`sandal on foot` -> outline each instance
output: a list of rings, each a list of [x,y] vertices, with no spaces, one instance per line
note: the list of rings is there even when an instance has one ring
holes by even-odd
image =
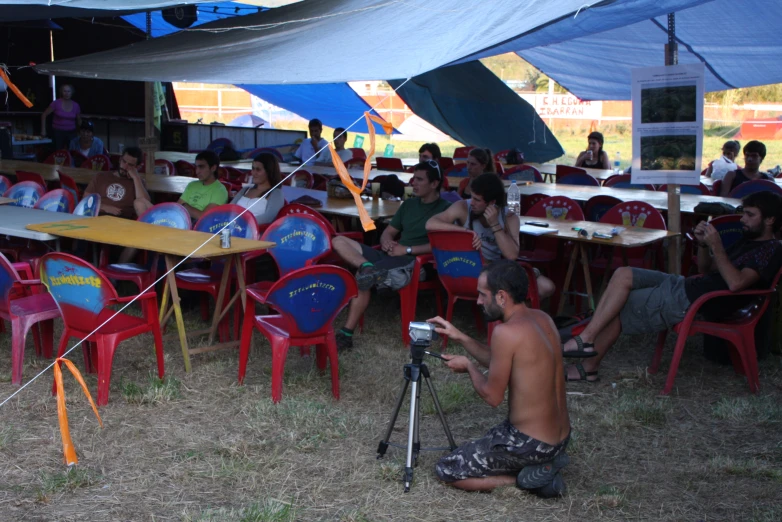
[[[570,378],[566,368],[565,373],[565,378],[566,382],[571,382],[575,381],[593,383],[597,382],[600,380],[598,376],[598,371],[586,371],[583,366],[579,361],[573,364],[579,374],[579,378]]]
[[[576,335],[571,338],[577,343],[577,350],[565,350],[563,344],[562,351],[563,357],[568,358],[588,358],[598,355],[594,348],[594,343],[586,343],[581,339],[580,335]],[[592,351],[585,351],[589,348]]]
[[[549,462],[527,466],[522,469],[517,476],[516,483],[519,488],[527,490],[531,490],[544,487],[552,482],[561,469],[568,465],[570,461],[569,456],[563,450]]]

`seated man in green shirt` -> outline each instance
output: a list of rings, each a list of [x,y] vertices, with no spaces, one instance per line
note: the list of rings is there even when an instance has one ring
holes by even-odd
[[[440,197],[440,189],[442,178],[438,164],[434,161],[426,161],[415,166],[411,182],[415,196],[402,204],[381,236],[380,241],[381,249],[377,250],[342,236],[334,237],[332,241],[333,250],[348,264],[358,269],[356,276],[359,291],[358,296],[351,301],[345,326],[337,333],[337,344],[340,349],[352,348],[353,332],[360,318],[368,306],[370,299],[370,289],[374,286],[385,282],[389,271],[406,266],[414,262],[414,256],[430,253],[431,249],[425,227],[426,223],[431,217],[444,211],[451,204]]]
[[[203,151],[196,156],[195,164],[197,180],[189,184],[178,201],[187,209],[193,220],[198,220],[207,209],[224,204],[228,202],[228,194],[226,189],[217,179],[219,164],[218,155],[211,151]]]

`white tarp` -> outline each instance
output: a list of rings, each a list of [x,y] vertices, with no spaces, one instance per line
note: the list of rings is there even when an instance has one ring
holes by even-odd
[[[497,0],[487,1],[453,0],[308,0],[253,15],[215,22],[166,37],[139,43],[123,48],[37,66],[39,72],[66,76],[143,81],[169,81],[240,84],[331,83],[359,80],[380,80],[415,76],[498,44],[564,16],[573,16],[584,0],[526,0]]]

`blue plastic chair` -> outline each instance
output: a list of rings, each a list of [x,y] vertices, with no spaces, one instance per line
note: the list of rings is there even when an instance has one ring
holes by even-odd
[[[73,212],[74,215],[89,217],[94,217],[98,215],[100,209],[101,199],[99,194],[91,194],[79,202]]]
[[[45,193],[45,189],[38,183],[31,181],[23,181],[12,186],[4,193],[4,197],[15,200],[11,205],[29,208],[33,208],[40,197]]]
[[[74,208],[74,199],[72,194],[68,191],[64,189],[54,189],[42,195],[36,202],[33,208],[53,212],[72,213]]]
[[[12,183],[6,176],[0,175],[0,193],[5,193],[12,185]]]
[[[764,191],[770,191],[780,195],[782,195],[782,188],[773,181],[762,179],[757,180],[753,180],[745,182],[736,187],[729,193],[728,197],[741,199],[747,195],[752,193]]]
[[[586,173],[571,173],[557,178],[556,183],[566,185],[593,186],[599,187],[600,185],[599,181],[594,177]]]

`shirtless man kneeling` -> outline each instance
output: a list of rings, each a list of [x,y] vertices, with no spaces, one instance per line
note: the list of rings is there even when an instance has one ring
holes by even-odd
[[[444,355],[450,368],[457,373],[468,372],[476,392],[492,407],[497,407],[503,400],[508,388],[508,419],[488,432],[483,438],[466,443],[438,461],[435,471],[441,480],[458,488],[470,491],[487,491],[499,486],[514,484],[546,498],[563,495],[566,489],[559,471],[570,462],[565,452],[570,436],[570,424],[566,403],[565,384],[559,335],[550,317],[543,312],[525,307],[529,282],[524,271],[515,261],[499,260],[485,268],[478,279],[478,301],[489,321],[502,320],[502,324],[494,329],[490,347],[467,336],[439,316],[428,321],[437,325],[436,331],[462,344],[478,363],[489,368],[485,375],[468,357]]]

